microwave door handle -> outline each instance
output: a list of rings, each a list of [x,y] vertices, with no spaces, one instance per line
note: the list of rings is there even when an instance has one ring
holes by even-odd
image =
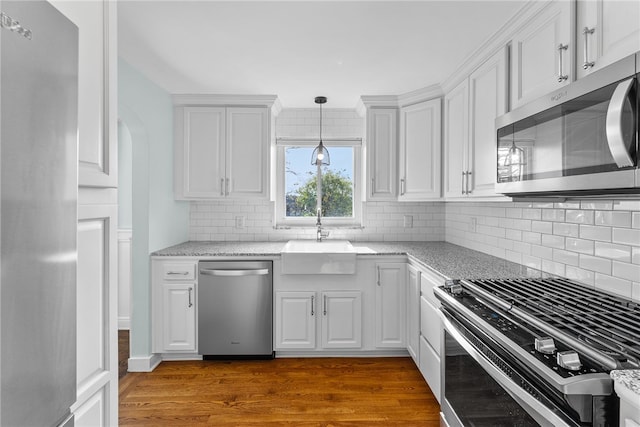
[[[618,167],[627,167],[634,166],[634,162],[628,149],[624,136],[622,126],[622,116],[625,104],[628,100],[629,93],[634,83],[634,78],[618,83],[610,101],[606,116],[606,133],[608,145],[611,153]]]

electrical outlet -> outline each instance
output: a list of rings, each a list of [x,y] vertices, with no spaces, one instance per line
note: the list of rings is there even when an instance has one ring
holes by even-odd
[[[412,228],[413,226],[413,216],[409,215],[404,215],[404,228]]]
[[[245,216],[236,216],[235,219],[235,228],[240,229],[245,227]]]
[[[475,217],[471,217],[470,222],[470,231],[472,232],[476,232],[477,228],[477,218]]]

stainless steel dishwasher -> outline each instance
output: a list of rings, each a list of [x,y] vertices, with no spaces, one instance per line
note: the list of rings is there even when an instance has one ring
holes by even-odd
[[[199,266],[198,295],[198,343],[199,353],[206,359],[233,358],[273,358],[273,302],[272,261],[200,261]]]

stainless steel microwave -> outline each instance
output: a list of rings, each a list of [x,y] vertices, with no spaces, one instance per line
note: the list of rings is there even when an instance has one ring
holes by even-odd
[[[640,53],[637,53],[526,105],[501,116],[496,121],[497,135],[497,171],[496,192],[513,197],[636,195],[640,197],[639,141],[640,87]]]

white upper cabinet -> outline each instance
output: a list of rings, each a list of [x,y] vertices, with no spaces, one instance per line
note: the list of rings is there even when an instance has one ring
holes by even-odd
[[[227,182],[226,195],[230,197],[251,198],[251,197],[266,198],[268,194],[269,174],[269,121],[267,108],[244,108],[236,107],[227,109],[226,119],[227,123],[226,176]]]
[[[465,195],[465,189],[467,165],[469,110],[469,102],[468,79],[466,79],[448,93],[444,97],[445,127],[444,134],[445,138],[444,151],[445,170],[444,181],[444,194],[446,198],[461,197]]]
[[[176,164],[176,176],[181,175],[182,185],[176,188],[176,198],[206,198],[225,197],[225,147],[226,124],[225,117],[225,108],[207,107],[185,107],[176,114],[182,113],[184,126],[183,140],[176,143],[182,147],[183,159],[180,165]]]
[[[496,138],[495,119],[506,112],[507,90],[507,54],[505,49],[501,49],[481,65],[466,79],[448,93],[445,97],[445,177],[444,190],[446,198],[477,197],[488,197],[497,196],[494,189],[496,178]]]
[[[496,137],[495,118],[506,113],[507,95],[507,82],[506,77],[507,65],[506,50],[503,49],[490,58],[471,74],[469,78],[469,94],[470,110],[469,117],[470,123],[469,127],[468,174],[465,181],[469,183],[466,190],[469,196],[495,196],[497,146]]]
[[[578,78],[583,77],[614,62],[640,50],[640,2],[632,0],[578,0],[576,13],[577,19],[576,31],[577,35],[576,68]]]
[[[437,199],[441,197],[441,100],[440,98],[401,108],[400,113],[399,176],[399,189],[398,200],[416,201]]]
[[[174,96],[176,107],[174,111],[175,127],[175,155],[174,190],[176,199],[189,200],[229,198],[254,198],[265,199],[269,197],[270,150],[272,141],[270,126],[270,106],[267,101],[262,105],[248,106],[213,105],[216,99],[206,96]],[[275,96],[268,100],[273,104]]]
[[[573,2],[561,0],[555,0],[529,21],[526,26],[515,34],[512,41],[511,76],[512,80],[511,91],[511,108],[516,108],[570,82],[574,79],[572,60],[575,54],[575,48],[572,44],[572,18]]]
[[[367,200],[395,200],[397,196],[396,190],[397,186],[397,122],[398,108],[369,108],[366,114],[367,127],[366,136],[367,168]]]

